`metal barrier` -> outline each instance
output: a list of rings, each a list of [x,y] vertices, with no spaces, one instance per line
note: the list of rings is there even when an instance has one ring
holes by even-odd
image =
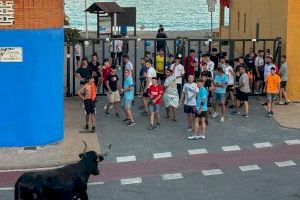
[[[246,55],[246,47],[252,48],[255,53],[257,49],[261,49],[265,51],[267,49],[272,49],[274,60],[280,67],[281,47],[281,38],[271,39],[198,39],[182,37],[177,38],[155,39],[153,38],[107,38],[95,39],[91,38],[85,39],[76,39],[66,43],[66,50],[67,54],[66,59],[66,63],[67,67],[66,72],[67,73],[66,80],[66,96],[74,96],[79,86],[79,82],[75,80],[76,64],[75,44],[79,44],[82,50],[80,57],[86,57],[90,60],[93,53],[96,52],[98,55],[99,61],[103,61],[106,58],[111,58],[109,49],[110,43],[118,40],[122,40],[124,45],[125,43],[129,47],[123,50],[122,55],[128,55],[134,66],[135,76],[134,75],[135,89],[135,94],[139,94],[140,88],[139,89],[140,82],[137,75],[141,67],[138,63],[138,59],[144,56],[145,52],[148,51],[152,53],[154,64],[155,62],[155,56],[157,52],[157,41],[165,41],[165,61],[166,63],[166,58],[170,53],[176,56],[180,55],[183,63],[184,59],[189,53],[190,49],[194,49],[195,51],[210,52],[214,46],[220,52],[223,48],[228,54],[228,58],[232,61],[237,57]],[[120,68],[117,73],[123,83],[124,77],[123,78],[124,67],[123,58],[122,57]],[[105,91],[103,88],[100,95],[105,95]]]

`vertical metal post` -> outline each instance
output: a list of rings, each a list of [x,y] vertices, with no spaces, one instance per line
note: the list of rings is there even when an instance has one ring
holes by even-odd
[[[245,56],[245,40],[243,40],[243,56]],[[253,51],[255,52],[254,49]]]
[[[277,40],[274,40],[273,43],[273,56],[275,56],[276,52],[276,46]],[[274,62],[275,62],[275,61],[274,60]]]
[[[72,44],[73,48],[72,46],[73,61],[72,76],[73,77],[72,82],[72,91],[73,89],[72,95],[74,96],[76,92],[75,89],[75,83],[76,85],[75,78],[75,69],[76,71],[75,67],[76,63],[75,55],[76,57],[75,52],[75,43],[73,42]]]
[[[147,50],[147,40],[144,40],[144,53],[143,57],[144,57]]]
[[[263,42],[263,48],[264,54],[265,56],[266,46],[266,41]],[[265,58],[265,57],[264,56],[264,58]]]
[[[99,12],[97,12],[97,38],[100,38],[100,23],[99,16]]]
[[[88,38],[89,37],[88,30],[87,16],[87,11],[85,11],[85,28],[86,34],[86,38]],[[87,9],[87,0],[85,0],[85,10]]]
[[[92,54],[96,53],[95,52],[95,45],[94,40],[91,40],[92,44],[92,52],[93,50]]]
[[[176,58],[177,55],[176,54],[176,39],[173,40],[174,46],[174,48],[173,51],[174,49],[173,54]]]
[[[135,93],[136,95],[137,87],[137,41],[135,38],[134,43],[134,59],[135,57],[134,62],[134,72],[135,70],[134,74],[134,78],[133,76],[134,80],[135,89]]]
[[[278,40],[278,67],[280,68],[281,67],[281,63],[282,49],[282,38],[279,37]]]
[[[85,57],[85,48],[86,48],[84,43],[83,41],[83,45],[81,46],[83,46],[82,51],[83,49],[83,57]]]
[[[211,10],[211,38],[213,38],[213,12]]]
[[[70,97],[71,96],[70,91],[70,58],[71,60],[70,55],[70,43],[68,40],[67,45],[67,86],[66,97]]]

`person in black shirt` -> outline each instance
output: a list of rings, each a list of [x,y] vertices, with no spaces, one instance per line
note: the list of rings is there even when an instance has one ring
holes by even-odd
[[[111,66],[111,73],[107,75],[106,82],[107,83],[105,83],[108,90],[107,99],[108,102],[105,111],[105,115],[107,116],[111,116],[111,114],[109,112],[109,108],[112,104],[114,106],[116,114],[116,117],[120,118],[119,111],[120,95],[118,89],[120,88],[118,83],[119,79],[117,74],[116,73],[116,68],[115,66]]]
[[[205,81],[204,86],[208,92],[208,107],[211,107],[212,92],[213,88],[212,80],[207,76],[209,73],[207,73],[211,71],[206,71],[205,73],[201,73],[201,78]],[[208,126],[208,124],[209,112],[206,112],[205,121]]]
[[[164,40],[160,40],[156,42],[157,47],[156,45],[157,53],[160,49],[164,49],[162,50],[166,51],[166,41]],[[160,39],[163,38],[167,38],[167,36],[164,31],[164,28],[160,28],[158,31],[157,36],[156,34],[156,38]]]
[[[212,52],[210,56],[210,60],[214,62],[215,66],[214,64],[214,70],[218,69],[219,59],[217,54],[217,50],[218,49],[214,48],[213,47]]]
[[[205,76],[209,79],[211,80],[212,78],[212,72],[208,70],[207,65],[206,61],[205,63],[204,61],[201,65],[202,70],[201,71],[201,77]]]
[[[255,56],[254,52],[251,52],[245,59],[245,63],[247,67],[246,71],[249,72],[250,70],[252,73],[255,67]]]
[[[99,63],[97,53],[94,53],[92,56],[92,60],[93,61],[89,62],[89,67],[91,67],[93,71],[93,75],[95,82],[94,82],[97,88],[97,90],[101,87],[101,83],[100,80],[102,79],[98,79],[102,76],[101,75],[99,70],[100,66],[100,61]]]
[[[80,80],[80,84],[83,85],[87,82],[88,77],[92,76],[93,72],[92,68],[88,66],[88,62],[87,58],[82,58],[81,64],[81,68],[80,66],[76,71],[76,78]]]

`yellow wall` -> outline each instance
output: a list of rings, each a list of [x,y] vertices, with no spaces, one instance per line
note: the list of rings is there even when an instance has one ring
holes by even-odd
[[[299,66],[300,60],[300,25],[300,1],[298,0],[288,0],[288,7],[287,30],[287,39],[286,43],[287,43],[286,51],[288,62],[289,67],[288,74],[288,94],[290,99],[299,101],[300,99],[300,64]]]

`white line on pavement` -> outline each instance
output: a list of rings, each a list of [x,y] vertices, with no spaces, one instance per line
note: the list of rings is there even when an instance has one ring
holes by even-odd
[[[153,155],[154,159],[158,159],[172,157],[172,156],[171,152],[167,152],[163,153],[154,153]]]
[[[233,146],[226,146],[222,147],[223,151],[238,151],[242,149],[237,145]]]
[[[136,161],[136,157],[134,156],[128,156],[124,157],[118,157],[116,158],[117,162],[127,162]]]
[[[263,143],[254,143],[253,145],[257,148],[266,148],[274,146],[269,142],[265,142]]]
[[[188,150],[188,153],[191,155],[199,154],[203,154],[208,153],[206,149],[194,149],[192,150]]]
[[[7,191],[14,190],[14,188],[10,187],[12,188],[9,187],[7,188],[0,188],[0,191]]]
[[[212,169],[210,170],[203,170],[201,171],[204,176],[216,175],[220,175],[224,173],[219,169]]]
[[[103,185],[105,183],[103,182],[90,182],[92,183],[88,183],[88,185]]]
[[[296,164],[294,161],[290,160],[287,161],[277,162],[274,163],[279,167],[285,167],[297,165]]]
[[[40,171],[47,170],[56,169],[64,167],[65,166],[60,166],[56,167],[51,167],[39,168],[25,169],[21,169],[5,170],[0,170],[0,173],[11,172],[18,172],[22,171],[20,172],[35,171]]]
[[[243,171],[247,171],[260,170],[260,167],[257,165],[249,165],[245,166],[239,166],[240,170]]]
[[[286,140],[285,143],[289,145],[293,145],[300,144],[300,140],[298,139],[294,139],[296,140]]]
[[[162,175],[162,179],[165,180],[169,180],[182,179],[183,177],[184,176],[180,173],[177,173],[173,174],[166,174]]]
[[[142,182],[142,178],[140,177],[136,177],[138,178],[134,178],[122,179],[120,180],[121,184],[122,185],[137,184],[141,184]]]

